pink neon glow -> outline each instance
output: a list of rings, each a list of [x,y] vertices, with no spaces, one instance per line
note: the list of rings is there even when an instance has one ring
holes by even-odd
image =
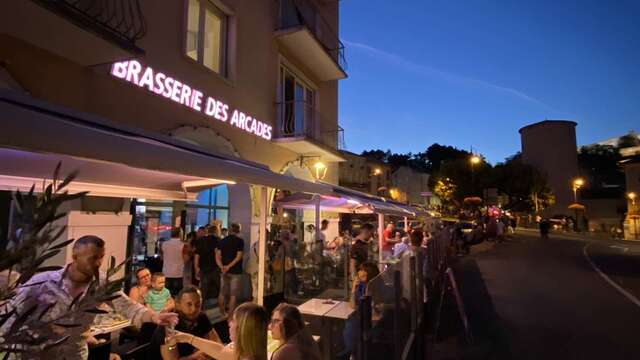
[[[164,97],[220,121],[226,122],[231,118],[229,124],[234,126],[254,135],[268,140],[272,139],[272,127],[236,109],[232,111],[227,104],[210,96],[206,96],[200,91],[176,79],[161,72],[155,71],[150,67],[146,66],[135,60],[112,63],[110,75],[134,84],[151,92]]]

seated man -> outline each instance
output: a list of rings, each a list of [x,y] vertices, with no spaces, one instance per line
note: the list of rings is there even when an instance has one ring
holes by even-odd
[[[179,321],[175,328],[175,330],[191,334],[195,336],[222,343],[218,335],[204,312],[202,312],[202,296],[200,290],[196,287],[191,285],[182,289],[177,296],[176,301],[176,310],[179,317]],[[161,352],[163,360],[188,359],[208,359],[208,357],[188,344],[181,343],[176,346],[171,344],[166,344],[161,347]]]

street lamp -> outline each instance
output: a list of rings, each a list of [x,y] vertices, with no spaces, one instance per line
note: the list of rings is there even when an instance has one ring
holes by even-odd
[[[633,219],[634,229],[634,237],[637,241],[638,239],[638,231],[637,222],[639,215],[637,214],[636,207],[636,202],[637,194],[634,192],[630,192],[626,194],[630,201],[631,199],[631,208],[628,212],[629,216]]]
[[[475,195],[475,183],[474,166],[481,163],[482,159],[477,155],[473,154],[472,155],[469,159],[471,165],[472,189],[473,194],[471,195]]]
[[[584,184],[584,180],[581,178],[575,178],[573,181],[573,186],[572,186],[574,194],[574,202],[577,203],[577,192]]]
[[[375,168],[373,171],[373,175],[376,176],[381,175],[382,171],[380,168]]]

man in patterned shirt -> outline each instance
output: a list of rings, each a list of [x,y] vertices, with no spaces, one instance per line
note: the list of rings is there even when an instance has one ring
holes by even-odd
[[[24,285],[20,287],[10,306],[16,308],[17,314],[21,314],[36,304],[42,309],[51,306],[42,319],[45,321],[62,317],[59,323],[79,325],[72,327],[62,327],[51,324],[53,332],[60,335],[67,335],[70,337],[60,344],[41,351],[31,351],[21,355],[27,359],[87,359],[88,355],[86,335],[97,314],[81,311],[74,313],[70,313],[86,295],[92,281],[97,278],[101,281],[105,279],[98,273],[105,254],[104,241],[97,236],[83,236],[74,243],[72,253],[72,262],[62,269],[54,271],[49,271],[36,274]],[[111,301],[111,305],[115,310],[126,318],[131,320],[133,325],[138,327],[145,322],[151,322],[164,325],[177,323],[177,315],[173,313],[166,313],[158,314],[131,300],[121,290],[114,294],[119,296]],[[4,329],[0,329],[0,335],[7,331],[12,321],[5,323]]]

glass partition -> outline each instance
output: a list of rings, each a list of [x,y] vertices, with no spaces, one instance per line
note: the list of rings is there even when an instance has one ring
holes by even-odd
[[[417,269],[424,262],[417,259],[423,256],[421,249],[413,249],[406,252],[394,263],[387,264],[385,269],[368,283],[367,294],[371,299],[371,326],[369,335],[364,337],[368,339],[368,353],[383,353],[390,354],[388,358],[395,358],[391,354],[398,356],[410,345],[410,334],[417,330],[418,315],[422,313],[423,294],[421,286],[422,276],[418,274]]]
[[[315,232],[315,227],[307,225],[303,232],[296,231],[299,227],[282,224],[272,224],[267,246],[267,258],[265,271],[266,277],[265,296],[272,296],[281,292],[283,299],[290,303],[299,304],[313,298],[337,299],[344,300],[348,299],[349,271],[349,248],[350,238],[346,236],[341,236],[326,242],[314,240]]]

